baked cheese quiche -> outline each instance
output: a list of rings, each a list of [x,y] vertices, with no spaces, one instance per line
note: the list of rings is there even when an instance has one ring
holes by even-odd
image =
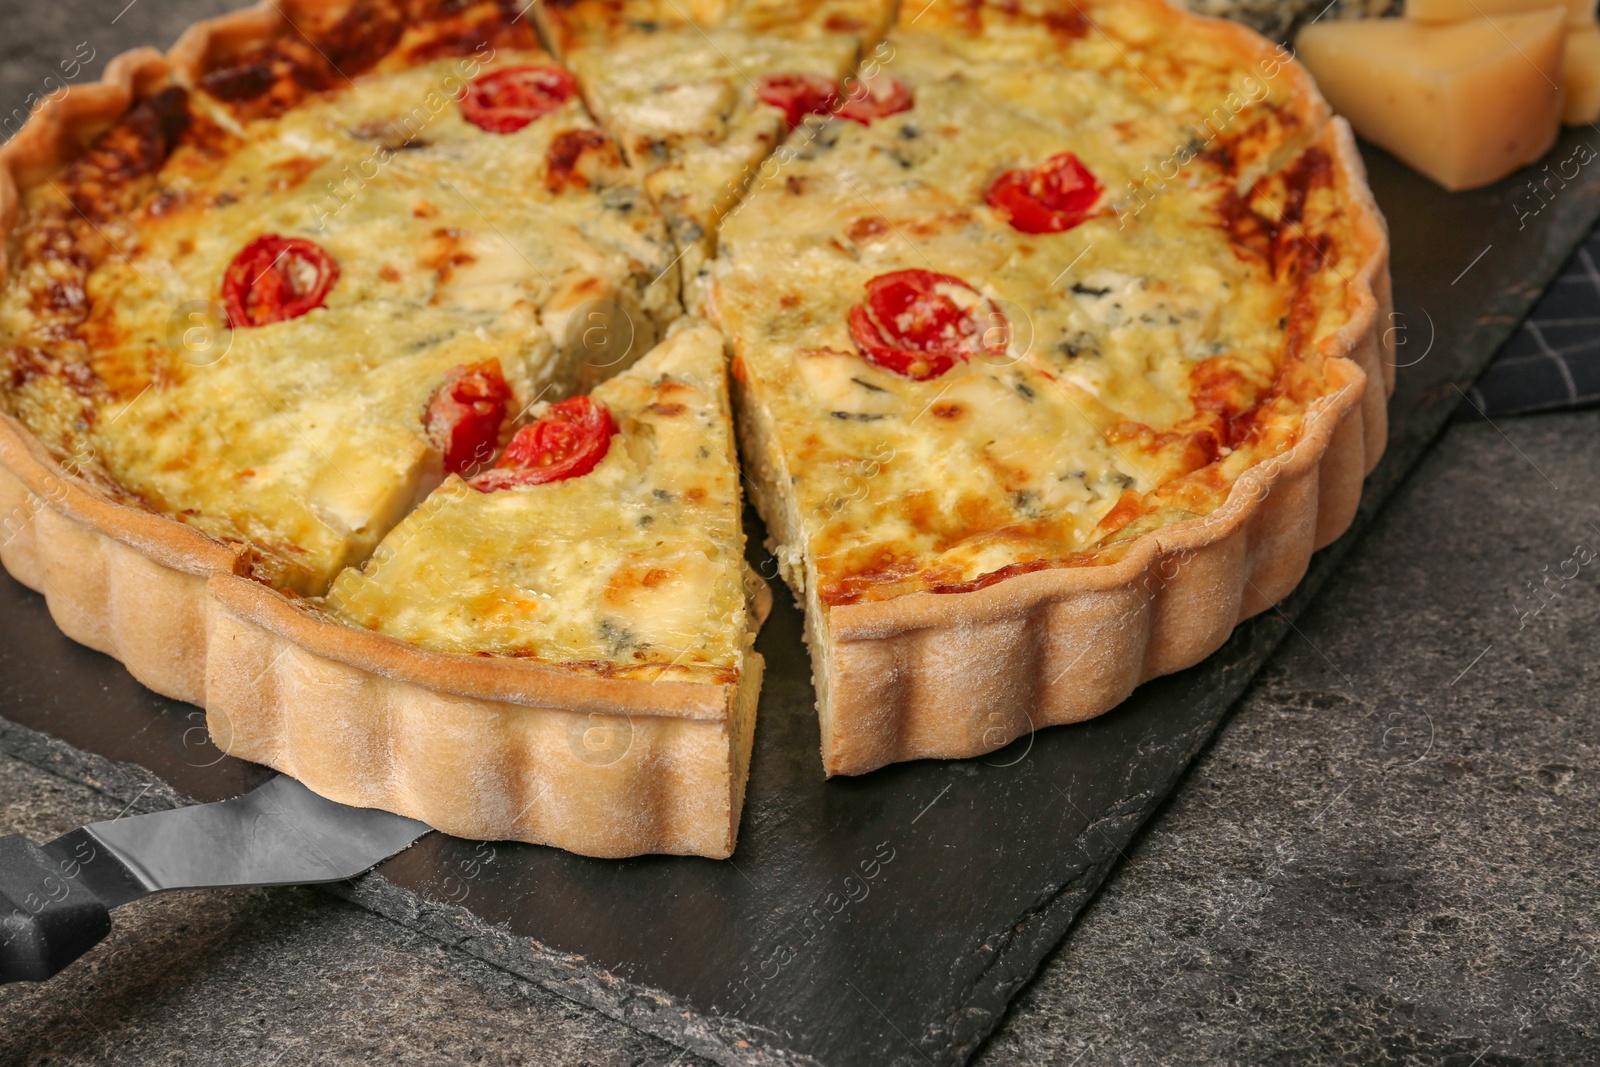
[[[206,706],[212,735],[225,751],[294,773],[326,795],[407,813],[464,836],[533,840],[605,857],[655,851],[726,856],[736,834],[761,668],[751,636],[720,334],[703,325],[678,331],[639,371],[589,392],[636,361],[681,314],[673,245],[660,213],[517,6],[492,3],[264,5],[196,28],[166,57],[134,52],[7,146],[0,204],[12,240],[0,315],[2,505],[25,521],[3,548],[7,568],[46,595],[68,633],[121,658],[153,688]]]
[[[683,4],[670,0],[571,0],[536,5],[535,11],[550,41],[574,72],[591,106],[614,135],[667,219],[682,255],[681,272],[691,304],[698,300],[700,278],[714,249],[718,219],[735,205],[753,174],[786,135],[813,114],[859,114],[873,106],[871,99],[850,99],[848,79],[862,53],[882,36],[892,7],[890,0],[754,0]]]
[[[1195,20],[1180,34],[1166,5],[1125,0],[1091,5],[939,4],[888,37],[871,95],[903,105],[863,123],[837,117],[760,182],[723,228],[709,304],[733,344],[746,463],[785,578],[805,601],[827,772],[856,774],[899,759],[984,753],[1035,727],[1105,710],[1151,672],[1192,663],[1299,577],[1311,540],[1264,586],[1259,578],[1226,582],[1178,654],[1159,647],[1120,662],[1059,632],[1083,627],[1061,591],[1097,587],[1151,553],[1239,521],[1249,493],[1314,448],[1318,415],[1360,399],[1363,375],[1347,359],[1352,337],[1369,337],[1376,305],[1368,281],[1383,256],[1383,232],[1346,135],[1287,56],[1235,27]],[[1161,585],[1213,582],[1201,564],[1185,560]],[[1239,114],[1221,123],[1211,105],[1231,101]],[[1102,625],[1148,626],[1136,610],[1125,617]]]
[[[763,661],[751,648],[766,589],[743,563],[741,480],[765,521],[777,565],[805,608],[827,774],[858,774],[897,760],[987,753],[1038,727],[1104,713],[1146,678],[1192,665],[1298,582],[1311,552],[1345,530],[1385,440],[1387,240],[1350,135],[1289,55],[1248,31],[1149,0],[976,0],[893,12],[889,0],[549,0],[528,12],[507,0],[293,0],[195,25],[167,55],[141,49],[43,109],[1,151],[0,562],[45,598],[64,633],[120,659],[152,689],[203,706],[222,750],[286,771],[340,802],[393,809],[462,836],[540,842],[599,857],[661,852],[726,857],[736,842]]]

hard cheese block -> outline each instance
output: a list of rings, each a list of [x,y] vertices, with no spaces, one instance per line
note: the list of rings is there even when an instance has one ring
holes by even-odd
[[[1590,124],[1600,120],[1600,28],[1592,24],[1581,28],[1568,30],[1565,49],[1563,110],[1561,122],[1573,125]]]
[[[1404,14],[1407,19],[1424,23],[1449,23],[1495,15],[1531,12],[1559,4],[1564,0],[1406,0]],[[1569,26],[1576,27],[1591,25],[1596,21],[1596,0],[1565,0]]]
[[[1450,191],[1486,185],[1539,158],[1554,142],[1559,129],[1566,8],[1549,8],[1533,12],[1497,16],[1438,26],[1403,20],[1377,20],[1311,24],[1297,38],[1298,56],[1311,71],[1333,108],[1346,117],[1363,137],[1387,149]]]

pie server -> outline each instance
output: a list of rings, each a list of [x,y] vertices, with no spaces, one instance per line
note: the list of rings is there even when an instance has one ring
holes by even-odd
[[[307,884],[339,881],[358,875],[410,845],[431,828],[423,823],[382,811],[349,807],[319,797],[293,778],[279,775],[235,799],[90,824],[41,846],[22,836],[0,836],[0,982],[39,981],[52,977],[110,932],[110,910],[154,893],[183,889]]]

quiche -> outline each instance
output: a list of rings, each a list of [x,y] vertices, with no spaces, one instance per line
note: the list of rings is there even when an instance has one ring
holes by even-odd
[[[588,424],[582,454],[561,454],[573,410],[605,410],[586,390],[626,368],[681,316],[672,242],[659,214],[576,89],[510,3],[360,3],[343,7],[259,8],[197,27],[166,57],[134,52],[7,146],[4,200],[12,278],[0,300],[5,410],[0,501],[7,509],[6,567],[45,594],[67,633],[120,658],[154,689],[207,706],[212,734],[225,751],[295,773],[327,795],[382,805],[463,835],[539,841],[599,856],[663,851],[725,856],[736,833],[761,665],[749,647],[738,488],[725,409],[721,336],[703,326],[678,331],[649,366],[611,387],[611,421]],[[571,624],[556,635],[526,600],[447,649],[400,625],[426,615],[442,630],[456,606],[423,598],[364,632],[384,581],[430,519],[487,534],[495,512],[506,561],[533,569],[532,540],[565,533],[621,555],[597,587],[547,582],[536,600]],[[466,484],[488,510],[446,504]],[[505,592],[482,586],[477,609]]]
[[[706,262],[713,253],[720,216],[734,207],[753,174],[789,132],[815,114],[856,113],[871,102],[850,98],[847,77],[884,31],[892,5],[890,0],[729,0],[680,4],[675,0],[569,0],[534,7],[547,38],[573,70],[592,108],[620,142],[624,153],[668,221],[680,252],[683,283],[691,304],[697,303]]]
[[[1163,3],[1120,0],[1101,4],[937,4],[887,38],[876,96],[903,106],[865,123],[835,119],[753,192],[723,227],[708,306],[731,340],[746,465],[783,574],[805,605],[827,772],[860,773],[897,760],[985,753],[1041,725],[1077,720],[1113,707],[1143,678],[1193,663],[1217,647],[1237,621],[1275,601],[1297,582],[1311,550],[1344,528],[1356,501],[1355,482],[1328,485],[1316,462],[1337,435],[1352,452],[1338,463],[1364,467],[1382,450],[1383,417],[1374,321],[1385,293],[1385,236],[1349,137],[1287,55],[1235,26],[1188,19],[1181,34]],[[1261,501],[1320,492],[1326,499],[1295,514]],[[1193,596],[1201,610],[1168,611]]]
[[[779,570],[805,609],[826,774],[859,774],[898,760],[988,753],[1033,729],[1106,712],[1144,679],[1192,665],[1298,582],[1311,552],[1345,530],[1385,439],[1387,238],[1349,134],[1289,55],[1246,30],[1148,0],[972,0],[899,11],[886,0],[551,0],[526,11],[509,0],[294,0],[198,23],[166,54],[136,50],[39,111],[0,152],[0,563],[45,597],[60,628],[168,696],[202,705],[219,748],[288,772],[340,802],[394,809],[461,836],[532,841],[592,855],[729,855],[736,841],[763,665],[752,644],[768,593],[743,561],[742,484],[764,520]]]

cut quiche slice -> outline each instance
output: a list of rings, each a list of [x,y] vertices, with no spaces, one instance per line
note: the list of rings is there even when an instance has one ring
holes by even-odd
[[[669,237],[610,140],[587,115],[571,77],[548,56],[510,4],[416,5],[417,11],[364,0],[337,19],[214,58],[221,65],[139,103],[97,149],[27,193],[15,235],[14,282],[0,299],[6,405],[48,445],[125,500],[172,517],[249,555],[256,573],[278,587],[314,596],[347,564],[359,561],[443,474],[498,444],[499,419],[461,428],[439,394],[488,380],[481,401],[512,417],[534,400],[588,387],[643,351],[680,310]],[[595,317],[627,325],[625,343],[590,349]]]
[[[549,41],[576,74],[591,108],[616,137],[666,218],[682,255],[681,273],[688,302],[696,304],[706,261],[714,254],[718,221],[738,200],[752,175],[789,132],[811,115],[847,107],[845,80],[862,52],[882,37],[892,5],[890,0],[806,0],[796,3],[756,0],[681,4],[673,0],[578,0],[572,3],[541,3],[534,8]]]
[[[1288,56],[1237,27],[1179,14],[1158,1],[933,5],[916,26],[891,32],[872,94],[902,106],[864,122],[836,118],[725,222],[707,305],[730,337],[746,468],[785,577],[804,600],[827,772],[858,773],[901,759],[981,754],[1039,726],[1081,719],[1113,707],[1142,679],[1191,664],[1216,648],[1235,624],[1288,592],[1311,553],[1349,523],[1358,485],[1333,483],[1317,503],[1318,471],[1371,466],[1383,446],[1383,399],[1375,319],[1386,293],[1385,235],[1350,139]],[[1171,619],[1165,605],[1203,595],[1202,604]],[[1281,501],[1311,492],[1309,506],[1295,512]],[[1274,551],[1260,562],[1247,546],[1265,540]]]
[[[722,336],[713,326],[683,322],[639,363],[585,395],[555,403],[517,431],[497,464],[466,479],[454,474],[387,536],[364,566],[341,573],[319,611],[295,610],[254,583],[218,578],[207,697],[210,727],[232,754],[277,767],[336,800],[402,812],[463,836],[553,843],[594,856],[663,852],[726,856],[734,847],[749,761],[763,661],[751,646],[768,601],[765,585],[747,569]],[[409,682],[437,683],[449,679],[450,698]]]
[[[467,479],[452,476],[388,535],[365,565],[341,573],[326,598],[329,611],[352,623],[438,651],[532,658],[616,677],[740,677],[750,647],[740,494],[726,394],[723,340],[714,327],[685,322],[638,364],[586,395],[559,402],[516,432],[498,464]]]

